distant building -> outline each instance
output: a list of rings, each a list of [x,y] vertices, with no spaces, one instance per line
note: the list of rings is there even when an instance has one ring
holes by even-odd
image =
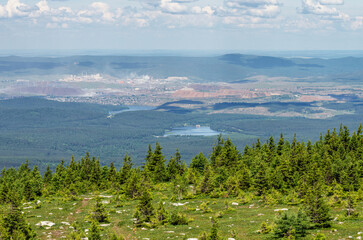
[[[200,125],[196,125],[196,128],[200,128],[201,126]]]

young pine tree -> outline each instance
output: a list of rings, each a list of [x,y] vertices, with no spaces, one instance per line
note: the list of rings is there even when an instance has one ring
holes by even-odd
[[[91,226],[89,233],[89,240],[99,240],[103,239],[101,237],[101,232],[98,222],[94,221],[92,221]]]
[[[136,213],[135,211],[134,218],[136,218],[137,225],[143,223],[151,223],[155,215],[155,210],[152,204],[152,194],[147,190],[149,189],[146,189],[144,190],[139,203],[137,206]]]
[[[26,221],[24,217],[19,208],[20,200],[18,194],[11,189],[11,197],[9,210],[0,220],[0,239],[22,239],[29,240],[36,239],[36,234],[34,231]]]
[[[98,196],[96,199],[96,203],[90,215],[90,218],[94,221],[101,223],[106,223],[110,222],[107,211],[106,211],[105,207],[102,202],[102,201]]]
[[[130,176],[133,164],[130,155],[126,154],[123,160],[123,165],[120,171],[119,177],[119,181],[121,185],[125,183]]]
[[[168,221],[169,216],[169,212],[164,208],[164,203],[161,201],[160,201],[156,212],[156,216],[157,220],[159,223],[159,224],[163,225],[167,223]]]
[[[219,240],[221,239],[218,232],[219,225],[217,220],[213,217],[212,216],[211,223],[212,221],[212,226],[211,231],[208,237],[208,240]]]
[[[331,223],[330,208],[328,204],[326,202],[322,194],[322,190],[321,187],[318,187],[314,189],[310,191],[309,191],[305,197],[306,212],[307,214],[310,218],[312,223],[314,223],[316,227],[330,227]]]

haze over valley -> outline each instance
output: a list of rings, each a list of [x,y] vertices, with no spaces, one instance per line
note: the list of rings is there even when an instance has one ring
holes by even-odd
[[[260,56],[233,53],[214,56],[193,57],[183,56],[86,56],[60,57],[0,57],[0,80],[2,131],[1,157],[8,163],[15,166],[26,159],[42,162],[54,161],[73,154],[80,157],[86,150],[99,157],[105,162],[115,161],[128,152],[133,155],[136,163],[140,163],[145,155],[145,146],[151,142],[168,143],[165,149],[169,155],[178,147],[187,161],[201,150],[207,154],[210,150],[208,146],[216,140],[213,133],[221,133],[235,140],[240,149],[258,138],[265,139],[272,135],[278,137],[282,131],[290,140],[295,133],[305,139],[318,139],[321,126],[336,128],[343,122],[350,127],[357,127],[356,119],[362,118],[363,88],[363,58],[357,57],[317,58]],[[193,128],[197,126],[208,129],[207,133],[195,133],[191,130],[178,136],[179,131],[173,131],[182,127]]]

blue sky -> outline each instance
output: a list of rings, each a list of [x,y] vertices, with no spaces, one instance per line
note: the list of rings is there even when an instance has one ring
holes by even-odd
[[[357,0],[173,0],[104,0],[100,1],[78,0],[0,0],[0,42],[2,50],[21,49],[108,49],[133,50],[142,49],[197,50],[345,50],[363,49],[363,0]]]

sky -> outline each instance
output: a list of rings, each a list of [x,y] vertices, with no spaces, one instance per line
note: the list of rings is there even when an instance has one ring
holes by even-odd
[[[87,49],[110,50],[197,50],[201,51],[216,50],[267,50],[271,51],[306,50],[363,50],[363,0],[357,0],[104,0],[98,1],[76,0],[0,0],[0,47],[3,51],[18,50],[48,50]]]

